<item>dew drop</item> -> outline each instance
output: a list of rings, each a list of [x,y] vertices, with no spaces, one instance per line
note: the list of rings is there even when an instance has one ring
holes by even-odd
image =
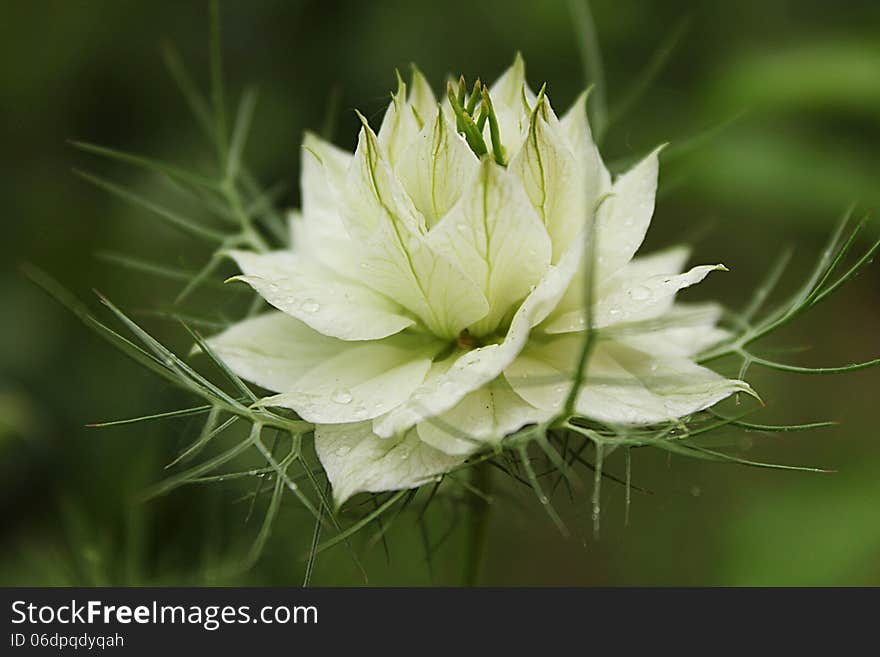
[[[344,389],[338,389],[332,393],[331,398],[334,402],[341,404],[347,404],[351,402],[353,398],[352,394],[348,390]]]
[[[644,286],[637,286],[629,291],[629,296],[635,301],[646,301],[650,299],[653,295],[652,291],[648,287]]]
[[[350,451],[350,448],[346,446],[343,446],[338,448],[335,452],[335,456],[339,457],[343,457],[347,455]]]
[[[320,305],[316,302],[312,300],[308,300],[302,304],[302,310],[308,313],[315,313],[320,309]]]

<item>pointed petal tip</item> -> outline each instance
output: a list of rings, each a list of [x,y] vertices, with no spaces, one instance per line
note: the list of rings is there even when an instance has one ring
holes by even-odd
[[[400,99],[406,101],[406,94],[407,86],[401,74],[399,69],[395,68],[395,74],[397,82],[398,87],[396,92],[391,95],[395,100]]]
[[[364,129],[371,131],[373,130],[370,127],[368,119],[356,108],[352,111],[355,113],[362,125],[362,133]]]
[[[572,111],[572,110],[580,107],[585,111],[588,102],[592,91],[595,85],[591,85],[579,93],[579,94],[575,100],[571,105],[568,111]]]
[[[756,391],[747,382],[737,379],[730,380],[738,390],[735,391],[746,394],[755,399],[762,407],[766,405],[764,401]]]

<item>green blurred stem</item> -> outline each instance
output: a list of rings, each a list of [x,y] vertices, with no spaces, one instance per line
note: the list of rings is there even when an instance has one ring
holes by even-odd
[[[245,210],[234,179],[227,178],[222,185],[223,192],[235,215],[238,219],[241,225],[243,238],[257,251],[262,252],[269,251],[269,246],[259,233],[254,227],[250,217]]]
[[[485,499],[473,494],[468,508],[466,531],[465,555],[462,576],[462,586],[472,587],[478,585],[485,561],[491,505],[488,498],[491,494],[491,467],[485,462],[475,466],[471,469],[472,475],[471,483],[474,488],[486,495]]]

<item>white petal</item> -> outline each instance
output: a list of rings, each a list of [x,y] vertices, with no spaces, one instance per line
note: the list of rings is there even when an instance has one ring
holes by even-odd
[[[354,246],[342,222],[340,191],[344,185],[346,172],[352,159],[352,155],[308,132],[303,142],[301,183],[302,193],[302,212],[290,215],[291,243],[294,251],[309,259],[319,261],[337,271],[343,272],[350,271]]]
[[[709,369],[699,366],[687,358],[651,354],[634,348],[621,341],[612,343],[608,347],[611,357],[648,391],[657,397],[663,404],[663,413],[653,418],[646,416],[638,420],[639,424],[683,417],[709,407],[736,392],[754,394],[748,384],[742,381],[727,379]],[[595,413],[600,404],[592,403],[586,393],[589,389],[589,383],[578,400],[578,411],[588,415]]]
[[[349,237],[344,227],[338,230],[333,228],[328,224],[320,224],[306,220],[299,210],[291,210],[288,214],[288,220],[291,232],[291,251],[301,259],[321,265],[345,278],[357,280],[357,246]]]
[[[531,340],[518,356],[505,370],[504,374],[513,389],[524,399],[538,408],[553,411],[559,411],[568,393],[574,369],[583,340],[581,336],[567,335],[565,336]],[[588,375],[593,375],[599,349],[594,349],[589,365]]]
[[[574,238],[592,217],[595,206],[596,188],[588,189],[586,173],[583,169],[583,163],[577,161],[572,153],[546,96],[541,99],[541,105],[532,114],[525,142],[510,164],[510,169],[519,179],[546,228],[553,242],[553,262],[557,261],[570,246]],[[594,170],[589,181],[594,188],[598,179]],[[592,199],[588,205],[588,191]]]
[[[376,135],[369,126],[365,119],[361,117],[362,125],[355,153],[344,180],[342,191],[344,202],[342,209],[342,219],[350,235],[356,239],[367,238],[373,234],[378,226],[389,223],[399,230],[405,228],[412,232],[420,233],[425,230],[424,219],[412,203],[394,174]]]
[[[417,119],[423,128],[430,120],[431,114],[437,110],[437,102],[429,83],[419,69],[413,65],[412,70],[411,90],[408,101],[415,113]]]
[[[342,223],[339,214],[339,202],[338,191],[344,181],[346,172],[352,160],[352,154],[337,147],[312,133],[306,132],[303,143],[301,163],[302,171],[301,177],[302,209],[305,218],[316,223],[330,223],[335,227],[342,228]]]
[[[427,123],[413,143],[407,148],[396,168],[397,175],[416,207],[426,219],[428,227],[433,226],[457,202],[466,186],[475,178],[479,167],[479,161],[471,149],[445,117],[434,107],[433,118]]]
[[[670,311],[652,321],[629,325],[625,330],[614,330],[621,340],[643,351],[656,354],[679,356],[693,356],[731,337],[731,333],[716,326],[723,309],[716,303],[684,304],[674,304]]]
[[[360,263],[365,284],[387,296],[393,298],[419,318],[431,332],[439,337],[454,338],[465,328],[485,316],[489,310],[488,303],[476,283],[446,258],[440,254],[420,235],[403,235],[404,247],[395,242],[396,234],[384,225],[370,240],[364,243]]]
[[[351,424],[318,425],[315,430],[315,446],[318,456],[332,486],[334,500],[338,506],[359,492],[378,492],[416,488],[449,471],[461,463],[465,459],[448,455],[423,443],[414,431],[399,439],[381,439],[373,434],[368,422]]]
[[[331,424],[368,420],[384,414],[405,402],[424,379],[434,356],[444,346],[424,336],[400,334],[381,340],[362,342],[337,342],[337,352],[305,372],[290,386],[282,390],[279,394],[260,401],[265,406],[282,406],[295,410],[301,418],[309,422]]]
[[[619,273],[619,277],[631,279],[646,278],[650,276],[664,274],[678,274],[682,272],[692,251],[688,246],[678,245],[645,255],[635,256]]]
[[[532,327],[541,322],[558,302],[576,270],[583,248],[579,240],[572,250],[563,257],[558,266],[551,266],[541,281],[516,312],[503,342],[482,347],[451,357],[454,361],[448,369],[426,380],[424,384],[415,390],[408,401],[374,422],[374,431],[383,438],[399,434],[427,418],[434,417],[454,407],[468,394],[496,378],[516,357],[525,345]]]
[[[236,324],[209,340],[209,344],[233,372],[245,379],[281,394],[261,400],[262,404],[291,408],[307,421],[327,423],[350,422],[371,419],[402,403],[423,380],[431,365],[432,357],[442,346],[421,336],[397,335],[381,340],[362,342],[347,342],[319,334],[303,323],[282,313],[271,313]]]
[[[751,394],[751,389],[743,381],[729,380],[685,358],[647,353],[620,342],[602,341],[591,353],[586,372],[586,381],[579,392],[575,407],[578,413],[596,420],[613,424],[640,425],[658,423],[682,417],[704,409],[738,391]],[[505,376],[515,391],[534,406],[559,412],[568,394],[574,366],[582,344],[580,335],[564,335],[542,343],[532,342],[506,371]]]
[[[470,328],[473,335],[485,335],[493,332],[514,304],[525,298],[547,269],[551,255],[551,244],[547,232],[515,178],[489,158],[484,158],[479,171],[461,201],[429,233],[429,242],[437,247],[438,251],[449,257],[481,285],[482,291],[489,304],[489,314]]]
[[[587,108],[589,92],[585,91],[578,98],[568,111],[559,120],[560,128],[573,154],[583,168],[587,186],[592,191],[587,195],[595,201],[602,195],[611,190],[611,179],[610,174],[602,161],[598,148],[594,141],[588,121]]]
[[[523,142],[529,123],[529,108],[534,107],[536,96],[527,83],[525,77],[525,63],[520,53],[517,53],[513,63],[490,88],[490,96],[498,120],[501,141],[508,162],[515,156]],[[488,124],[484,136],[488,145],[490,142]]]
[[[685,273],[676,275],[660,274],[642,278],[638,276],[631,278],[624,272],[608,284],[609,288],[597,301],[594,308],[593,319],[594,325],[599,328],[619,323],[639,321],[660,316],[672,307],[676,293],[680,290],[700,282],[712,271],[727,271],[723,265],[705,265],[695,267]]]
[[[230,253],[245,274],[235,278],[249,284],[274,307],[306,323],[320,333],[345,340],[371,340],[386,337],[413,325],[415,321],[405,315],[397,304],[364,286],[345,278],[314,262],[310,262],[291,252],[283,251],[261,254],[242,251],[234,251]]]
[[[407,88],[405,83],[398,73],[398,91],[392,95],[392,100],[388,107],[378,134],[378,142],[386,158],[393,166],[399,159],[402,154],[414,140],[421,130],[420,119],[407,99]]]
[[[271,312],[237,323],[207,341],[210,346],[232,371],[242,378],[269,390],[280,391],[292,388],[305,373],[319,364],[337,354],[343,342],[320,334],[301,322],[281,312]]]
[[[583,92],[570,109],[559,121],[559,128],[574,158],[576,168],[572,177],[583,190],[588,220],[593,220],[603,199],[611,190],[611,176],[603,162],[598,148],[593,139],[587,116],[587,106],[588,92]]]
[[[594,314],[601,307],[607,310],[613,310],[618,316],[622,316],[620,309],[602,300],[611,299],[616,305],[622,296],[634,292],[635,300],[630,297],[630,301],[635,304],[639,297],[647,299],[646,290],[641,284],[653,276],[677,274],[681,271],[689,255],[689,249],[682,247],[674,247],[650,255],[635,258],[614,276],[599,284],[594,293]],[[542,329],[548,333],[562,333],[583,330],[585,316],[583,311],[585,272],[583,264],[558,305],[551,314]],[[594,326],[603,326],[608,324],[607,317],[599,321],[595,315],[593,319]]]
[[[597,240],[597,280],[602,281],[629,262],[643,241],[653,214],[659,165],[658,156],[661,149],[658,148],[627,172],[616,179],[612,187],[612,196],[604,201],[598,211],[596,228]]]
[[[418,434],[424,442],[446,453],[453,455],[468,455],[486,444],[497,444],[506,436],[528,424],[537,423],[547,419],[548,413],[531,405],[516,394],[502,376],[467,395],[453,408],[435,417],[428,418],[417,425]]]
[[[350,202],[347,206],[346,222],[350,233],[359,236],[359,275],[365,284],[387,297],[392,298],[420,318],[434,335],[450,338],[456,337],[462,329],[485,316],[488,311],[488,303],[477,285],[455,265],[435,250],[422,235],[424,220],[411,203],[382,157],[374,134],[366,125],[362,131],[347,187]]]

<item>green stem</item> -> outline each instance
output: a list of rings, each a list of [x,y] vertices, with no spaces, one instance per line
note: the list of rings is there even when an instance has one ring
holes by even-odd
[[[471,587],[478,585],[484,566],[488,535],[490,503],[473,494],[467,516],[465,555],[462,576],[462,586]],[[491,467],[486,463],[481,463],[472,468],[472,485],[487,496],[491,495]]]
[[[258,252],[266,252],[270,250],[269,246],[260,234],[254,227],[250,217],[245,210],[234,179],[227,178],[222,185],[223,192],[234,214],[239,220],[242,230],[242,235],[247,242]]]

